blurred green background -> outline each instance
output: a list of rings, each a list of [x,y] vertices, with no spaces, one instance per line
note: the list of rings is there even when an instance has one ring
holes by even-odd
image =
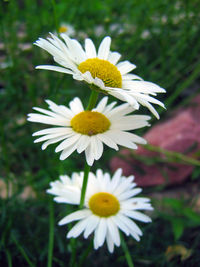
[[[55,224],[54,230],[55,236],[54,244],[53,259],[49,266],[64,266],[73,265],[71,254],[74,243],[65,239],[67,228],[57,226],[57,222],[71,209],[63,205],[54,205],[51,198],[44,192],[49,186],[49,182],[58,178],[60,174],[70,174],[74,171],[82,171],[85,158],[75,153],[64,161],[59,161],[59,155],[54,152],[55,146],[50,146],[46,151],[41,151],[40,144],[33,144],[32,132],[39,130],[42,126],[26,122],[26,115],[31,112],[33,106],[46,107],[44,100],[49,98],[59,104],[67,104],[73,97],[79,96],[86,105],[90,92],[86,86],[73,80],[71,76],[54,72],[42,70],[35,70],[35,65],[52,64],[53,60],[49,54],[32,44],[40,37],[46,38],[49,32],[54,32],[64,23],[70,24],[74,29],[74,37],[82,43],[86,37],[92,38],[97,47],[104,36],[108,35],[112,37],[111,50],[121,52],[123,60],[128,60],[137,65],[137,69],[133,72],[146,80],[154,82],[167,90],[167,94],[160,94],[158,98],[166,105],[167,111],[157,108],[161,116],[161,121],[169,116],[175,107],[187,105],[191,98],[199,93],[200,53],[200,6],[198,0],[184,1],[159,0],[155,1],[146,0],[142,1],[100,0],[89,1],[71,0],[39,0],[35,1],[25,0],[0,0],[0,109],[1,113],[0,128],[1,133],[0,190],[1,195],[0,204],[0,266],[46,266],[48,261],[49,233],[49,223]],[[153,223],[147,226],[141,225],[144,235],[140,243],[127,239],[129,249],[136,266],[198,266],[200,261],[199,251],[200,241],[200,216],[192,208],[189,202],[182,199],[176,199],[164,198],[162,212],[157,210],[153,216]],[[108,266],[115,261],[115,266],[127,265],[126,260],[121,248],[116,249],[115,255],[109,255],[104,247],[96,251],[90,249],[89,240],[81,242],[81,238],[77,243],[78,247],[77,261],[84,266]],[[108,161],[115,152],[106,149],[102,159],[93,166],[92,171],[100,167],[109,171]],[[146,193],[156,192],[157,188],[150,188]],[[84,251],[85,246],[89,246],[88,251],[89,257]],[[145,109],[141,109],[141,113],[150,113]],[[195,179],[195,184],[199,187],[199,182]],[[158,202],[154,200],[155,207]]]

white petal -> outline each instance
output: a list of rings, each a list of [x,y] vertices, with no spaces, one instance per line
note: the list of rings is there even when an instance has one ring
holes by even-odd
[[[162,106],[164,108],[165,108],[164,104],[160,101],[148,95],[146,95],[138,93],[132,92],[132,94],[139,102],[141,98],[142,99],[144,100],[152,103],[155,104]]]
[[[109,117],[110,111],[114,109],[113,108],[116,104],[116,102],[113,102],[111,103],[105,107],[105,108],[103,112],[103,114],[107,117]]]
[[[86,82],[90,84],[94,83],[94,79],[89,71],[86,71],[86,72],[82,74],[82,76]]]
[[[106,132],[107,136],[113,140],[115,142],[120,145],[133,149],[137,149],[137,148],[136,144],[132,143],[131,137],[131,133],[120,131],[114,130],[110,130]]]
[[[102,246],[105,240],[106,235],[107,231],[107,227],[106,220],[105,218],[101,218],[98,226],[96,231],[97,241],[99,247]]]
[[[111,216],[107,221],[108,232],[110,235],[112,239],[112,240],[116,246],[119,246],[120,244],[120,238],[119,231],[115,223],[113,221]]]
[[[63,150],[60,156],[60,160],[64,160],[76,150],[76,144],[74,144],[68,147],[68,148]]]
[[[87,162],[89,166],[92,166],[94,161],[94,157],[92,149],[91,142],[86,149],[85,151],[86,159]]]
[[[107,60],[110,50],[111,38],[107,36],[107,37],[104,38],[99,47],[98,52],[98,58],[102,59]]]
[[[147,107],[158,120],[160,117],[158,113],[152,105],[143,99],[140,99],[138,100],[140,104]]]
[[[136,188],[132,190],[130,190],[119,195],[118,198],[121,202],[122,201],[132,197],[140,193],[142,190],[141,188]]]
[[[92,136],[91,139],[91,145],[95,161],[96,160],[97,160],[102,156],[103,150],[103,145],[101,141],[97,139],[99,138],[95,136]]]
[[[68,108],[67,107],[62,105],[58,105],[53,102],[49,100],[45,100],[45,102],[49,105],[49,109],[50,109],[55,112],[64,117],[68,119],[71,119],[72,115],[73,117],[73,112]]]
[[[122,169],[120,168],[118,169],[117,169],[113,176],[109,187],[110,187],[109,190],[110,193],[113,193],[114,192],[117,187],[118,189],[118,187],[121,182]]]
[[[45,65],[39,65],[35,67],[37,68],[36,69],[52,70],[53,71],[64,73],[69,74],[73,74],[73,71],[70,70],[62,67],[57,66]]]
[[[34,135],[31,136],[38,136],[47,134],[60,133],[67,133],[65,134],[70,133],[68,132],[72,130],[66,127],[55,127],[53,128],[49,128],[42,130],[38,131],[32,134]]]
[[[82,135],[79,139],[77,145],[77,151],[78,153],[82,153],[88,146],[90,142],[90,137],[86,135]]]
[[[59,113],[59,115],[54,112],[51,112],[51,111],[36,107],[33,107],[33,109],[39,112],[47,115],[54,118],[60,118],[60,116],[63,117],[63,115],[60,115]]]
[[[44,141],[51,139],[53,139],[59,137],[65,138],[69,136],[65,134],[61,132],[62,133],[58,133],[46,135],[39,138],[35,140],[34,139],[34,143],[36,143]]]
[[[119,185],[118,186],[115,190],[114,194],[119,198],[122,195],[120,194],[126,193],[128,193],[133,190],[129,190],[131,189],[133,177],[129,178],[131,179],[127,178],[124,178],[123,181],[121,177],[120,181],[121,180]]]
[[[70,101],[69,105],[71,109],[74,114],[77,114],[83,111],[84,109],[82,103],[78,97],[75,98],[71,101]]]
[[[63,140],[64,139],[68,138],[69,136],[70,135],[65,136],[65,135],[60,137],[54,138],[49,140],[44,143],[43,142],[42,149],[42,150],[46,149],[48,146],[48,145],[56,143]]]
[[[79,42],[73,39],[71,39],[65,34],[61,34],[62,39],[63,38],[67,45],[70,51],[71,55],[71,60],[72,58],[74,62],[78,65],[82,62],[86,60],[87,58],[86,54],[79,43]]]
[[[47,116],[34,113],[30,113],[29,115],[30,117],[26,120],[33,122],[42,123],[51,125],[62,126],[66,126],[68,124],[68,120],[64,118],[61,118],[61,117],[58,119]]]
[[[114,249],[114,244],[112,238],[110,234],[110,232],[108,232],[106,236],[106,240],[108,249],[110,253],[113,253]]]
[[[113,216],[112,218],[114,222],[119,228],[120,230],[124,232],[127,236],[130,234],[129,228],[128,228],[121,218],[121,215],[120,217],[118,213],[117,215]]]
[[[135,80],[135,79],[143,81],[143,79],[137,75],[133,74],[127,74],[123,75],[123,82],[127,80]]]
[[[77,237],[84,231],[88,221],[88,218],[84,219],[75,224],[75,225],[69,232],[68,231],[67,238],[71,238],[71,237],[75,238]]]
[[[96,53],[96,49],[93,42],[92,41],[92,40],[87,38],[85,41],[85,48],[86,54],[88,58],[96,58],[97,54]]]
[[[96,111],[102,113],[106,106],[108,101],[108,97],[103,97],[96,107],[96,108],[93,109],[93,111]]]
[[[124,61],[119,63],[116,65],[116,66],[122,75],[123,75],[131,71],[136,68],[136,66],[128,61]]]
[[[135,98],[131,95],[129,91],[123,90],[122,89],[110,88],[106,87],[106,89],[109,93],[111,95],[123,101],[125,101],[129,103],[133,108],[137,110],[138,108],[139,110],[139,105]]]
[[[93,82],[94,84],[95,85],[100,88],[100,89],[105,90],[106,88],[103,81],[97,77],[96,76]]]
[[[77,133],[78,134],[74,133],[74,135],[66,140],[64,140],[61,144],[57,146],[55,152],[58,152],[68,148],[70,146],[75,145],[78,140],[79,139],[81,135]]]
[[[116,65],[119,60],[121,56],[118,52],[110,52],[108,56],[108,59],[107,60],[114,65]]]
[[[118,122],[116,119],[113,119],[113,124],[112,122],[113,128],[117,127],[116,128],[127,131],[128,130],[133,130],[147,126],[149,126],[148,120],[152,118],[150,116],[136,115],[131,115],[121,118],[120,117]]]
[[[66,216],[61,220],[59,221],[58,225],[62,225],[67,224],[74,221],[80,220],[87,217],[91,214],[91,211],[87,209],[82,209],[84,210],[79,210],[72,213]]]
[[[95,216],[96,215],[91,215],[89,218],[88,223],[85,229],[84,234],[84,238],[88,238],[88,237],[96,228],[99,222],[99,217]]]
[[[142,235],[142,231],[140,229],[135,223],[134,221],[128,218],[128,217],[121,214],[120,217],[121,219],[124,223],[129,229],[131,235],[135,235],[133,233],[137,234],[138,235]]]
[[[98,138],[104,143],[108,146],[116,150],[118,150],[119,149],[116,143],[109,137],[105,134],[98,134]]]
[[[144,214],[143,214],[140,212],[129,210],[124,210],[123,213],[124,214],[129,217],[133,219],[141,221],[147,223],[147,222],[151,222],[152,221],[150,217]]]

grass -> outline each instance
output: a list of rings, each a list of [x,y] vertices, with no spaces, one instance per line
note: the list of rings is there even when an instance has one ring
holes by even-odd
[[[45,192],[49,186],[49,182],[56,179],[61,174],[83,170],[85,159],[75,154],[63,162],[59,161],[58,155],[54,153],[54,147],[49,147],[46,151],[41,151],[40,144],[33,144],[32,133],[40,128],[35,124],[31,124],[26,121],[26,114],[30,112],[33,106],[45,107],[44,99],[50,99],[60,104],[67,104],[74,97],[78,95],[83,101],[86,107],[90,92],[85,85],[73,81],[71,77],[63,74],[33,69],[37,65],[52,61],[51,57],[46,53],[37,47],[32,45],[39,37],[46,37],[48,32],[56,30],[61,22],[65,21],[72,24],[76,31],[78,40],[83,41],[85,35],[90,36],[97,45],[106,34],[112,36],[112,49],[120,52],[123,57],[137,65],[135,73],[147,80],[157,83],[168,91],[166,95],[159,95],[159,100],[164,101],[168,110],[158,109],[162,120],[168,117],[175,107],[187,105],[190,99],[199,93],[199,75],[200,63],[199,59],[200,45],[199,36],[200,32],[199,1],[147,1],[114,1],[108,0],[82,1],[78,0],[58,1],[54,0],[34,1],[23,0],[17,1],[5,0],[0,3],[1,24],[0,29],[0,67],[1,71],[0,86],[0,111],[2,115],[0,123],[1,143],[0,179],[5,184],[4,195],[0,201],[0,261],[2,266],[66,266],[66,262],[72,261],[71,256],[73,242],[68,242],[65,237],[67,228],[57,226],[58,220],[66,214],[66,205],[56,205],[53,210],[52,204]],[[125,239],[130,254],[136,266],[197,266],[200,260],[199,254],[197,249],[200,241],[199,229],[200,223],[193,213],[185,213],[174,209],[171,202],[163,213],[155,212],[152,224],[142,227],[144,236],[139,244],[131,239]],[[81,266],[108,266],[114,261],[116,266],[120,266],[126,262],[125,256],[121,248],[116,249],[116,254],[110,256],[104,248],[97,251],[92,250],[90,241],[84,241],[80,238],[77,242],[77,263]],[[179,243],[188,249],[192,248],[192,256],[182,261],[179,256],[175,257],[168,261],[165,255],[168,246]],[[109,171],[109,160],[115,153],[107,149],[101,161],[96,163],[92,171],[103,166],[104,170]],[[195,169],[195,183],[199,184],[198,178],[199,171]],[[171,162],[178,155],[170,155]],[[176,231],[183,229],[179,237]],[[141,109],[141,113],[148,113],[145,109]],[[25,192],[31,190],[32,197]],[[186,203],[190,210],[192,203]],[[151,187],[148,192],[157,190]],[[179,221],[173,221],[178,215]],[[152,125],[157,121],[152,120]],[[172,216],[168,217],[171,210]]]

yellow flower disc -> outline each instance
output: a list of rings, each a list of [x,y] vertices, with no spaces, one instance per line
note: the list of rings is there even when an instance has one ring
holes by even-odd
[[[83,62],[78,66],[78,69],[83,73],[87,72],[88,71],[90,72],[93,78],[97,77],[103,81],[105,86],[108,87],[121,88],[122,86],[122,77],[120,72],[115,65],[106,60],[104,60],[97,58],[90,58]]]
[[[71,122],[71,126],[74,131],[80,133],[84,135],[88,135],[90,136],[105,132],[106,131],[109,129],[110,125],[110,121],[102,114],[98,112],[90,111],[83,111],[72,118]]]
[[[68,28],[65,26],[60,26],[58,30],[60,34],[61,33],[64,33],[68,31]]]
[[[120,207],[120,206],[119,202],[115,196],[109,193],[101,192],[99,193],[97,193],[92,196],[89,201],[89,207],[92,212],[100,217],[109,217],[114,215],[119,211]]]

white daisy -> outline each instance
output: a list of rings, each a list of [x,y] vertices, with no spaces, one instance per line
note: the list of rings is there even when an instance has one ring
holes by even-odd
[[[135,108],[133,109],[138,109],[140,104],[145,106],[159,119],[159,115],[150,103],[157,104],[164,107],[164,104],[151,96],[150,95],[156,96],[156,94],[165,92],[164,89],[153,83],[145,81],[143,81],[138,75],[128,73],[137,67],[128,61],[123,61],[118,63],[121,55],[117,52],[110,52],[111,37],[105,37],[101,43],[97,52],[94,44],[91,39],[85,39],[85,51],[76,39],[71,39],[65,34],[60,34],[64,41],[64,42],[51,33],[51,38],[47,38],[47,40],[40,38],[34,44],[42,48],[51,54],[56,62],[64,67],[48,65],[42,65],[35,67],[38,69],[44,69],[56,71],[73,75],[73,78],[77,80],[84,81],[91,85],[92,89],[111,95],[123,101],[127,102]]]
[[[91,166],[95,160],[97,160],[102,156],[103,150],[103,143],[112,148],[118,151],[118,144],[135,150],[137,147],[135,143],[143,144],[147,143],[144,139],[134,134],[128,132],[126,131],[138,129],[145,126],[149,126],[148,121],[151,117],[143,115],[126,115],[134,110],[126,103],[119,106],[115,107],[116,102],[107,105],[108,97],[104,97],[99,103],[96,108],[90,111],[88,110],[84,110],[83,106],[79,98],[76,98],[69,103],[70,109],[62,105],[57,105],[48,99],[46,101],[51,111],[35,107],[34,109],[43,114],[33,113],[28,114],[28,120],[34,122],[42,123],[57,126],[59,127],[48,128],[34,133],[33,136],[43,136],[35,140],[35,143],[45,141],[42,146],[43,151],[50,144],[56,143],[62,141],[56,148],[56,152],[62,151],[60,157],[61,161],[65,159],[76,150],[78,153],[85,152],[87,163]]]
[[[58,29],[59,34],[60,33],[64,33],[68,35],[69,36],[73,36],[75,33],[74,27],[71,25],[67,23],[61,23]]]
[[[142,234],[141,230],[132,219],[144,222],[151,222],[151,219],[146,215],[137,210],[151,210],[153,209],[148,198],[134,197],[143,190],[140,188],[135,188],[136,184],[133,183],[134,177],[132,176],[126,177],[122,176],[122,170],[118,169],[113,176],[112,179],[108,173],[103,174],[102,170],[97,170],[96,175],[90,172],[83,209],[73,212],[62,219],[59,223],[60,226],[75,221],[80,221],[67,233],[67,238],[77,238],[82,232],[85,239],[88,238],[89,235],[94,232],[94,248],[97,249],[103,245],[105,240],[107,244],[109,252],[114,252],[114,245],[120,246],[120,240],[119,229],[124,232],[128,236],[132,236],[135,240],[139,241]],[[54,199],[57,202],[61,203],[80,204],[81,186],[83,179],[83,173],[77,173],[73,175],[72,182],[68,176],[61,176],[60,181],[50,182],[51,188],[47,192],[56,196]]]

